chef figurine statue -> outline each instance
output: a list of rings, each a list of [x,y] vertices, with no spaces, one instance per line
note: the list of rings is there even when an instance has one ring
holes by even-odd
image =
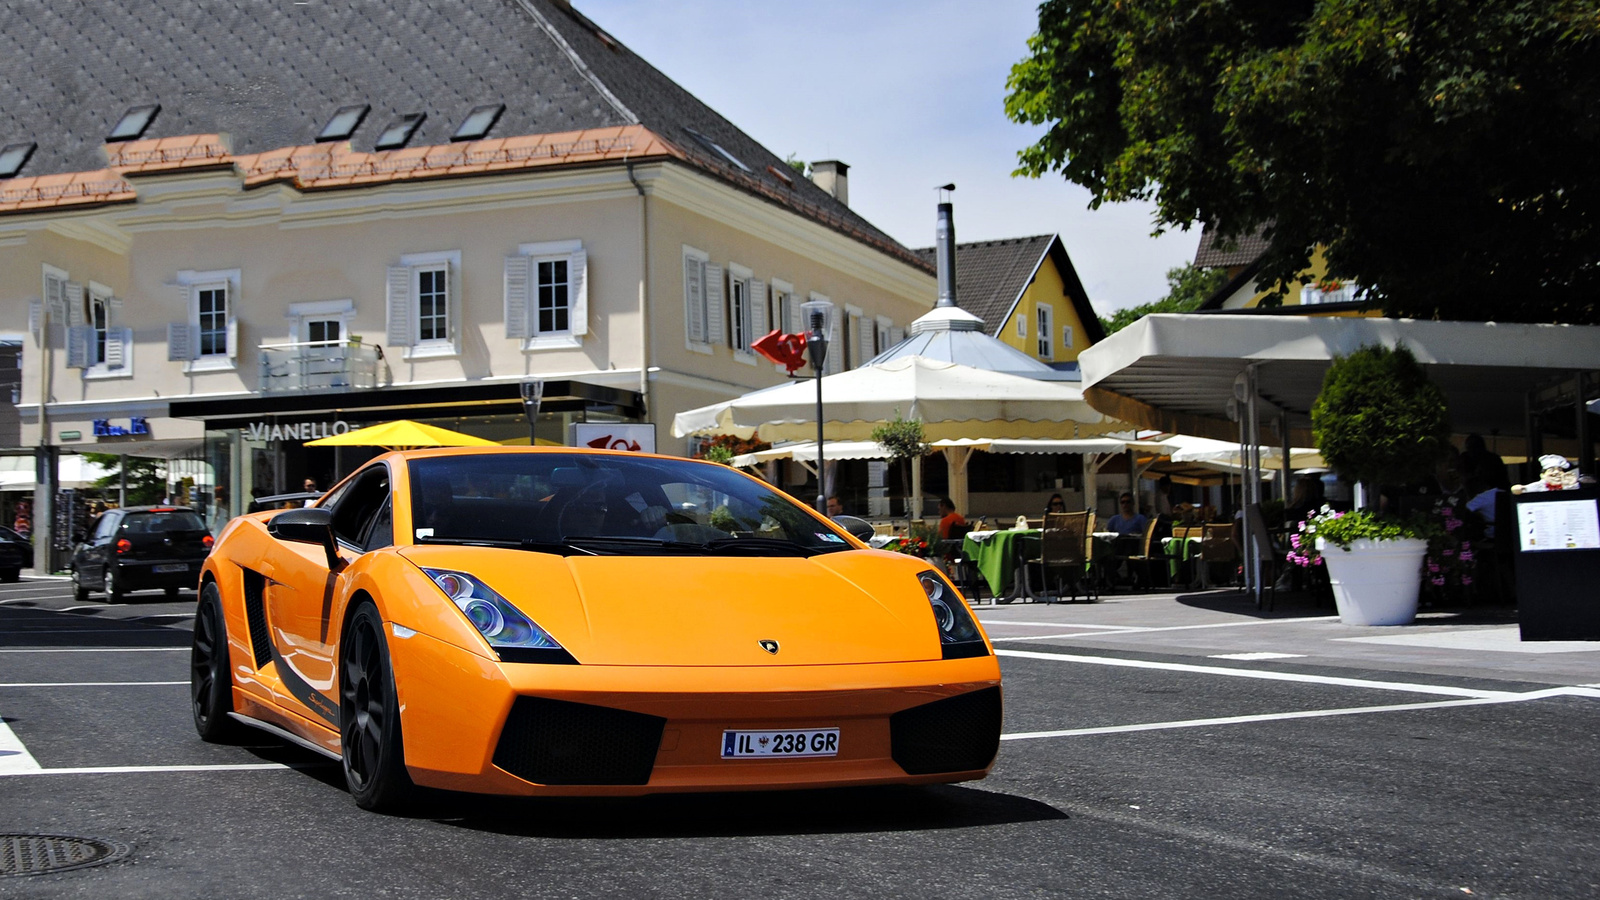
[[[1573,469],[1567,459],[1557,454],[1547,454],[1539,458],[1542,472],[1541,480],[1525,485],[1513,485],[1511,489],[1512,493],[1556,491],[1574,489],[1578,486],[1580,480],[1578,471]],[[1592,480],[1585,478],[1585,482]]]

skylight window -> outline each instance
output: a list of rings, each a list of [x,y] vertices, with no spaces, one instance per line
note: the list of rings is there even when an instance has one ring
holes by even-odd
[[[452,136],[451,141],[464,141],[481,139],[485,137],[506,108],[505,104],[488,104],[474,107],[460,125]]]
[[[363,104],[339,107],[316,137],[317,142],[348,140],[370,111],[370,105]]]
[[[133,107],[127,110],[107,137],[107,142],[113,142],[133,140],[142,136],[161,109],[160,105],[144,105]]]
[[[386,150],[402,148],[407,144],[417,129],[427,116],[423,113],[412,113],[400,116],[389,124],[378,138],[375,144],[375,150]]]
[[[691,135],[695,140],[707,149],[715,153],[732,165],[745,172],[752,172],[750,168],[740,160],[710,138],[692,128],[685,126],[685,131]]]
[[[37,147],[37,143],[31,142],[6,145],[0,152],[0,178],[10,178],[15,176],[27,162]]]

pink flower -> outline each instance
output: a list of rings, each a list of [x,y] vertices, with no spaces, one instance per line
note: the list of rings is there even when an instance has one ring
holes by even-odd
[[[1463,586],[1472,584],[1472,578],[1464,574],[1461,578],[1461,583]]]
[[[1300,548],[1301,544],[1299,535],[1291,535],[1290,538],[1291,546],[1297,549]]]
[[[1465,562],[1473,560],[1473,555],[1470,551],[1464,550],[1459,555],[1460,560]]]
[[[1462,541],[1459,548],[1463,551],[1467,551],[1470,550],[1471,546],[1470,542],[1466,541]]]
[[[1435,586],[1443,586],[1445,583],[1445,579],[1441,576],[1437,576],[1431,579],[1431,581]]]
[[[1453,507],[1444,507],[1440,509],[1440,514],[1447,517],[1453,516]]]

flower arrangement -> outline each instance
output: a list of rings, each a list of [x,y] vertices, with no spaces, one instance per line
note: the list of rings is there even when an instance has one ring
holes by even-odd
[[[1443,497],[1434,504],[1433,513],[1436,523],[1436,529],[1429,539],[1429,545],[1424,564],[1424,577],[1433,588],[1440,590],[1468,587],[1472,584],[1478,568],[1473,541],[1483,530],[1482,518],[1464,507],[1457,497]]]
[[[1347,552],[1352,542],[1360,540],[1380,541],[1419,538],[1430,540],[1430,548],[1435,537],[1444,533],[1441,524],[1426,516],[1404,516],[1382,515],[1369,510],[1346,512],[1336,511],[1326,504],[1299,524],[1298,533],[1290,536],[1290,550],[1286,555],[1287,562],[1307,568],[1322,564],[1322,550],[1316,545],[1319,538],[1326,547],[1337,547]]]
[[[929,553],[929,544],[926,539],[908,536],[902,536],[896,538],[885,545],[885,549],[926,559]]]

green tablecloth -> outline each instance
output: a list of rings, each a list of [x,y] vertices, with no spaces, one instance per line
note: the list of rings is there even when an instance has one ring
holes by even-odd
[[[1021,561],[1038,556],[1040,548],[1040,531],[1036,529],[1004,530],[991,533],[980,541],[969,535],[963,540],[963,552],[984,578],[994,598],[1008,596],[1011,591],[1013,573]]]
[[[1197,557],[1201,546],[1201,541],[1197,538],[1168,538],[1163,540],[1163,551],[1168,560],[1169,584],[1178,584],[1186,567],[1182,564]]]

